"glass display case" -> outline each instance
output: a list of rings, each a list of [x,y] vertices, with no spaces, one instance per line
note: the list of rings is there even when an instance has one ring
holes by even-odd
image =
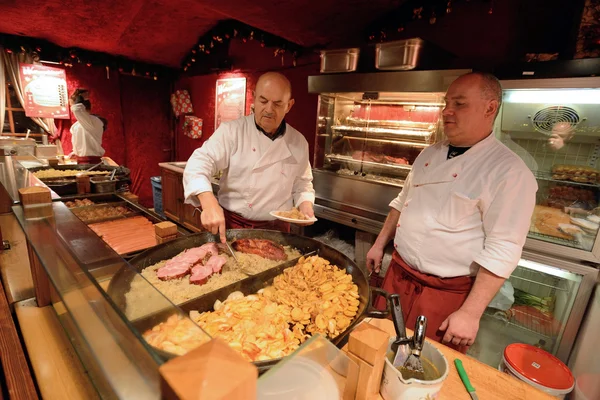
[[[395,93],[340,93],[321,95],[319,105],[319,121],[314,166],[315,168],[359,179],[395,185],[401,188],[414,160],[423,149],[437,140],[443,104],[443,93],[415,93],[411,94]]]
[[[480,328],[474,344],[469,349],[468,354],[491,366],[496,367],[500,364],[505,346],[514,343],[527,343],[541,348],[555,355],[565,363],[568,359],[598,275],[596,268],[532,253],[524,252],[516,269],[486,310],[480,322]]]
[[[507,81],[501,82],[504,89],[502,111],[497,119],[495,133],[500,140],[521,157],[534,174],[538,182],[537,203],[532,219],[526,248],[573,259],[600,262],[600,246],[597,241],[600,224],[600,209],[598,205],[600,198],[600,166],[598,162],[600,152],[600,78],[569,78]]]
[[[144,334],[150,328],[168,319],[188,322],[184,326],[193,331],[194,338],[203,341],[210,341],[210,336],[188,318],[187,314],[167,299],[146,280],[141,278],[137,284],[143,286],[144,297],[133,303],[123,303],[110,295],[107,289],[110,283],[117,276],[133,268],[96,235],[62,202],[53,202],[53,218],[26,219],[21,205],[14,206],[13,211],[26,236],[31,249],[30,260],[39,273],[47,274],[49,281],[50,302],[87,372],[100,398],[145,399],[161,399],[159,367],[164,361],[157,349],[144,340]],[[138,311],[138,318],[130,318],[133,307]]]
[[[363,231],[378,234],[389,211],[389,202],[398,195],[415,159],[423,149],[441,139],[441,116],[445,91],[452,81],[469,70],[441,70],[437,71],[412,71],[359,74],[322,75],[309,77],[309,92],[319,94],[313,167],[313,183],[316,194],[315,212],[318,217],[344,224]]]

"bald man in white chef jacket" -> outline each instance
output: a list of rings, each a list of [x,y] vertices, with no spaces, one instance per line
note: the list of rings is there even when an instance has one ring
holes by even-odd
[[[203,227],[214,234],[220,234],[221,241],[225,242],[225,228],[247,228],[274,229],[289,232],[291,226],[270,216],[271,211],[288,210],[295,206],[307,217],[314,217],[313,205],[315,198],[307,141],[301,133],[285,122],[284,118],[294,104],[290,81],[280,73],[269,72],[262,75],[257,83],[254,95],[254,114],[229,122],[222,123],[210,138],[192,154],[185,168],[183,180],[186,203],[202,207],[201,220]],[[223,171],[219,185],[218,201],[213,194],[210,180],[218,171]]]
[[[502,87],[494,76],[482,73],[471,73],[462,76],[452,83],[446,94],[443,113],[444,131],[448,139],[426,148],[417,158],[400,194],[390,204],[391,208],[383,228],[375,243],[367,255],[367,265],[370,270],[379,271],[385,246],[393,238],[395,250],[383,284],[385,291],[399,293],[407,327],[412,328],[418,315],[424,314],[429,320],[426,336],[444,342],[463,352],[473,343],[478,332],[480,318],[493,297],[518,264],[529,227],[536,200],[537,183],[532,173],[521,159],[495,138],[492,128],[502,100]]]

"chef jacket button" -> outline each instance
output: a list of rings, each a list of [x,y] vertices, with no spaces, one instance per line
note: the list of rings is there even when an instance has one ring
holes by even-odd
[[[408,206],[408,202],[407,201],[404,205],[404,207],[407,207]]]
[[[429,162],[425,163],[425,167],[426,167],[430,164],[428,163]]]
[[[397,227],[400,227],[400,224],[398,222]]]
[[[397,248],[397,244],[394,244],[394,248]]]
[[[252,151],[255,152],[257,150],[254,148],[252,148]]]
[[[455,179],[457,176],[457,174],[455,173],[452,175]]]
[[[248,204],[249,208],[252,208],[252,204],[250,203]]]

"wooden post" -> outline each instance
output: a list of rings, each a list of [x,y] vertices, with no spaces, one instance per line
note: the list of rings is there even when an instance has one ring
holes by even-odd
[[[35,186],[19,189],[19,195],[25,218],[27,219],[46,218],[53,217],[53,213],[50,190],[48,188]],[[27,247],[35,293],[39,308],[51,304],[50,295],[50,283],[47,275],[37,256],[33,250],[31,245],[28,240]]]
[[[389,334],[368,323],[361,323],[350,335],[348,345],[348,355],[358,366],[358,379],[356,382],[355,398],[358,400],[366,400],[379,393],[385,362],[386,353],[390,338]]]
[[[219,339],[213,339],[184,355],[170,360],[158,369],[161,376],[161,390],[162,398],[166,400],[256,400],[258,369],[250,363],[223,341]]]
[[[53,168],[57,167],[59,164],[59,160],[57,157],[47,158],[49,166]]]
[[[177,226],[173,223],[168,221],[164,221],[154,225],[157,244],[159,244],[167,242],[177,238]]]
[[[19,189],[19,196],[21,204],[23,208],[25,219],[44,218],[53,216],[52,202],[50,190],[45,187],[31,186],[33,187],[28,187]]]
[[[76,175],[77,189],[78,194],[86,194],[91,192],[91,188],[90,177],[89,175],[81,174]]]

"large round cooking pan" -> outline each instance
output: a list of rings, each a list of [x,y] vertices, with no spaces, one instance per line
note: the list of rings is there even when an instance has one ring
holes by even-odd
[[[365,272],[359,268],[354,262],[342,253],[323,243],[307,237],[268,230],[257,230],[241,229],[227,231],[227,240],[231,242],[237,239],[249,238],[268,239],[285,246],[291,246],[299,250],[303,255],[317,250],[319,256],[328,260],[333,264],[346,270],[352,277],[353,282],[357,285],[360,303],[357,314],[349,327],[339,335],[331,341],[340,348],[347,342],[347,335],[366,317],[387,318],[389,311],[378,311],[372,307],[372,298],[373,292],[387,297],[387,293],[380,289],[370,287]],[[180,238],[157,246],[143,252],[133,258],[129,262],[134,268],[125,268],[117,272],[109,284],[107,292],[121,310],[126,310],[125,293],[129,291],[132,280],[138,272],[149,266],[173,257],[186,249],[199,246],[208,242],[215,242],[216,237],[208,232],[204,232]],[[274,277],[280,273],[282,269],[292,265],[284,265],[268,270],[179,305],[186,314],[193,309],[200,312],[213,311],[214,300],[224,300],[230,292],[240,290],[246,295],[254,293],[261,288],[269,285]],[[150,328],[157,323],[157,317],[143,318],[132,322],[135,327],[142,332]],[[279,359],[254,362],[260,371],[277,363]],[[156,349],[157,354],[166,360],[176,356]]]

